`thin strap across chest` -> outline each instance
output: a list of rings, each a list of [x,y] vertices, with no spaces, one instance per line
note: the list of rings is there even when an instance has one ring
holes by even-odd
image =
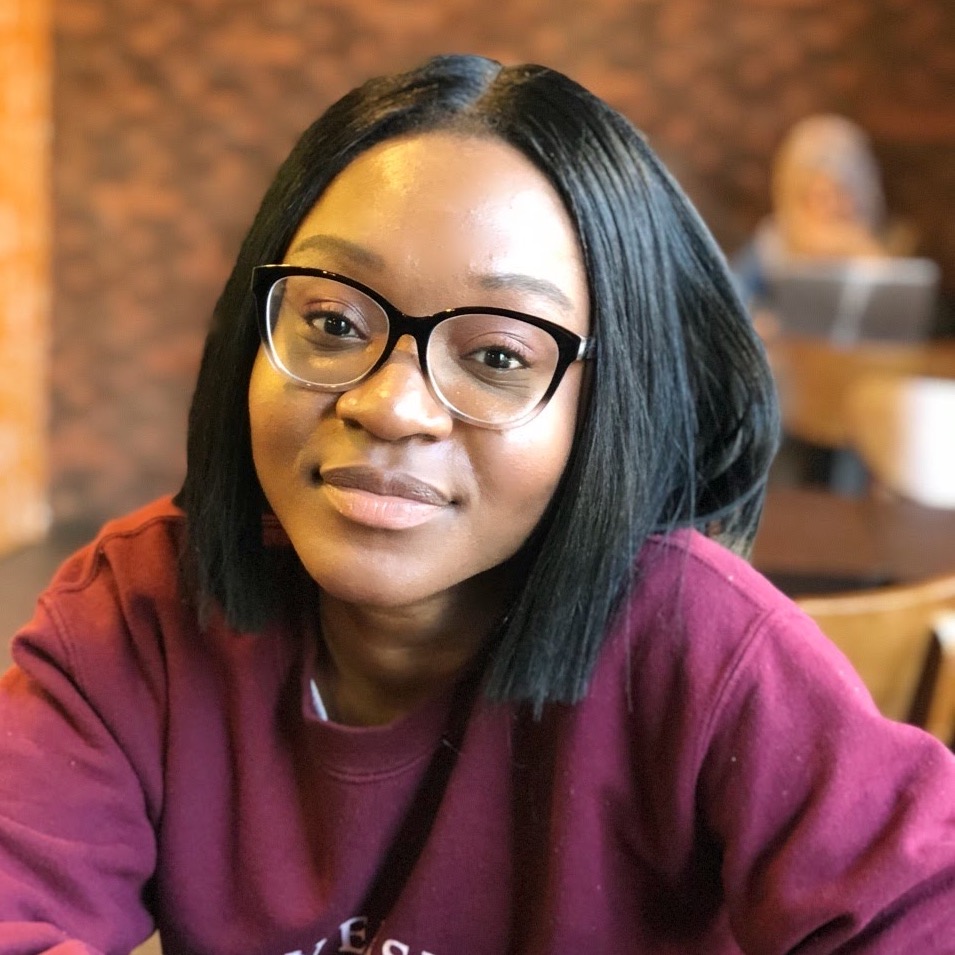
[[[452,697],[447,724],[438,746],[420,782],[395,838],[384,858],[361,908],[368,920],[368,934],[373,940],[401,893],[419,858],[430,833],[462,745],[468,723],[481,683],[484,666],[473,666],[457,686]]]

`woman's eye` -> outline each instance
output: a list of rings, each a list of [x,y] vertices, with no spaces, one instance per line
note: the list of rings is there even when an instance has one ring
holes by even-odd
[[[492,369],[504,371],[518,369],[526,367],[526,363],[513,351],[499,347],[490,347],[477,350],[471,354],[470,358]]]
[[[350,321],[340,314],[330,313],[324,313],[324,315],[312,319],[313,324],[318,327],[327,334],[338,337],[343,337],[347,335],[352,331],[354,327]]]
[[[313,331],[321,335],[341,339],[352,337],[360,337],[360,333],[355,323],[341,312],[327,309],[314,309],[309,311],[303,316],[306,323]]]

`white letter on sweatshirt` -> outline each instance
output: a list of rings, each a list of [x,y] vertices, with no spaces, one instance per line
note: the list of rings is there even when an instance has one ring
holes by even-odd
[[[366,925],[367,919],[363,917],[355,917],[340,924],[341,942],[340,953],[353,953],[353,955],[361,955],[365,951],[366,933]],[[358,944],[362,947],[353,947]]]

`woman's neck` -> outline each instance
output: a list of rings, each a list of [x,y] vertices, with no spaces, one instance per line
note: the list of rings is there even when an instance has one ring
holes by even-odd
[[[482,648],[502,612],[500,584],[485,575],[423,604],[400,608],[356,607],[323,593],[321,603],[321,630],[324,644],[319,657],[317,683],[330,718],[349,725],[379,725],[393,721],[456,681]]]

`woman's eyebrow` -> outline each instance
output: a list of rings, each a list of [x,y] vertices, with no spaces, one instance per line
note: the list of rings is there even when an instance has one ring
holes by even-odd
[[[567,294],[554,283],[545,279],[521,273],[489,272],[474,274],[474,280],[479,287],[488,291],[512,291],[539,296],[551,301],[562,311],[569,314],[573,311],[574,306]],[[363,246],[341,237],[327,234],[316,234],[305,237],[288,251],[290,257],[302,252],[315,251],[348,260],[348,263],[380,272],[385,269],[385,261],[383,257]]]
[[[377,271],[383,270],[385,265],[384,258],[364,247],[341,237],[324,234],[314,234],[304,238],[289,250],[289,256],[308,251],[317,251],[349,260],[349,264],[354,264]]]
[[[572,313],[574,305],[566,293],[555,284],[545,279],[521,273],[481,273],[476,276],[477,283],[484,289],[491,291],[497,291],[501,290],[527,293],[548,299],[566,313]]]

